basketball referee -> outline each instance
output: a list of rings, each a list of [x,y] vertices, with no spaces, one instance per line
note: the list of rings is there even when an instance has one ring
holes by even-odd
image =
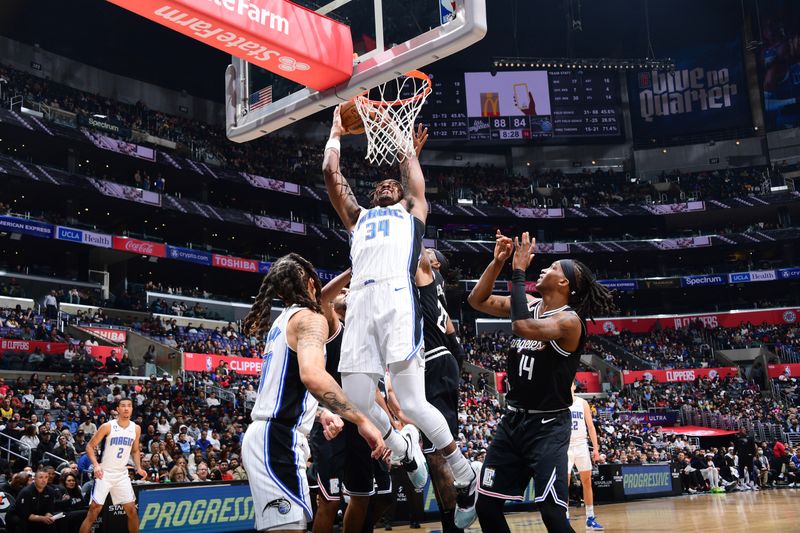
[[[507,412],[499,423],[481,472],[477,512],[482,530],[499,533],[510,532],[503,513],[505,500],[520,500],[532,477],[535,485],[535,499],[547,530],[551,532],[574,532],[566,516],[568,493],[567,456],[571,433],[570,408],[572,402],[571,389],[586,337],[585,318],[615,311],[609,290],[596,282],[592,273],[583,263],[568,259],[557,261],[541,271],[535,287],[542,299],[530,298],[525,291],[525,273],[532,259],[535,239],[532,243],[527,232],[513,242],[498,231],[493,258],[469,296],[469,303],[475,309],[497,317],[511,317],[514,337],[507,358],[508,389],[507,394]],[[502,297],[491,294],[496,278],[514,249],[511,297]]]

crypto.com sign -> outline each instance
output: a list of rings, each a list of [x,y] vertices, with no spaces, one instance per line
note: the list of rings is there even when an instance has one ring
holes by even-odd
[[[349,27],[305,8],[284,0],[107,0],[164,26],[200,41],[288,79],[321,91],[342,83],[351,77],[353,69],[353,45]]]

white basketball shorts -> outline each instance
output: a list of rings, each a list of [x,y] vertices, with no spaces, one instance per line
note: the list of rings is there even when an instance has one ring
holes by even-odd
[[[121,505],[136,501],[133,489],[127,470],[121,473],[115,472],[103,472],[103,479],[95,479],[91,495],[92,501],[103,506],[109,493],[114,505]]]
[[[588,445],[586,442],[570,445],[568,452],[568,471],[571,472],[574,464],[579,472],[590,471],[592,470],[592,465]]]
[[[423,341],[422,330],[422,315],[416,287],[408,278],[397,278],[392,280],[376,281],[368,280],[350,288],[347,300],[347,318],[342,344],[339,371],[346,373],[362,373],[384,375],[388,364],[409,360],[416,356],[422,356]]]

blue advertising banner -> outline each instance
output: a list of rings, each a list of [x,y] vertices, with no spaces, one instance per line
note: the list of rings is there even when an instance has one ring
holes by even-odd
[[[634,72],[628,75],[631,118],[635,136],[648,139],[749,126],[751,122],[748,93],[745,81],[740,41],[685,49],[672,55],[675,59],[676,69],[672,72],[652,70]]]
[[[52,238],[54,233],[54,228],[52,225],[36,221],[7,216],[0,216],[0,231],[30,235],[43,238]]]
[[[254,528],[254,511],[252,498],[248,483],[226,485],[222,484],[186,486],[145,490],[138,491],[138,508],[141,533],[167,532],[172,533],[207,533],[249,531]]]
[[[212,254],[204,251],[166,245],[166,256],[171,259],[195,263],[207,266],[212,266]]]
[[[624,292],[632,292],[636,290],[636,281],[634,280],[624,279],[626,280],[598,280],[598,284],[599,283],[611,289],[616,290]]]
[[[759,17],[754,29],[761,32],[760,39],[763,44],[756,52],[759,67],[761,91],[763,96],[765,125],[768,131],[800,127],[800,59],[797,48],[797,43],[800,36],[800,4],[795,0],[772,0],[761,4]]]
[[[800,279],[800,268],[786,268],[782,269],[778,269],[777,271],[778,279]]]
[[[707,275],[685,276],[681,278],[681,285],[685,287],[719,285],[727,284],[728,280],[727,276],[724,274],[711,274]]]
[[[112,248],[113,240],[111,235],[62,226],[56,226],[55,239],[86,244],[99,247]]]
[[[747,272],[731,273],[728,275],[729,283],[742,283],[764,281],[773,281],[779,278],[775,270],[764,270],[762,271],[753,271]]]
[[[662,465],[644,465],[640,466],[628,465],[622,465],[622,472],[624,492],[625,496],[650,494],[665,493],[670,493],[672,490],[672,474],[670,466],[667,464]]]

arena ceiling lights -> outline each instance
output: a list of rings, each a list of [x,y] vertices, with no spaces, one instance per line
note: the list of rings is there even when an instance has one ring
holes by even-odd
[[[655,59],[643,58],[614,59],[610,58],[585,58],[581,59],[571,58],[493,58],[493,65],[495,69],[521,69],[562,68],[574,69],[625,70],[643,69],[665,71],[672,71],[676,68],[672,58]]]

